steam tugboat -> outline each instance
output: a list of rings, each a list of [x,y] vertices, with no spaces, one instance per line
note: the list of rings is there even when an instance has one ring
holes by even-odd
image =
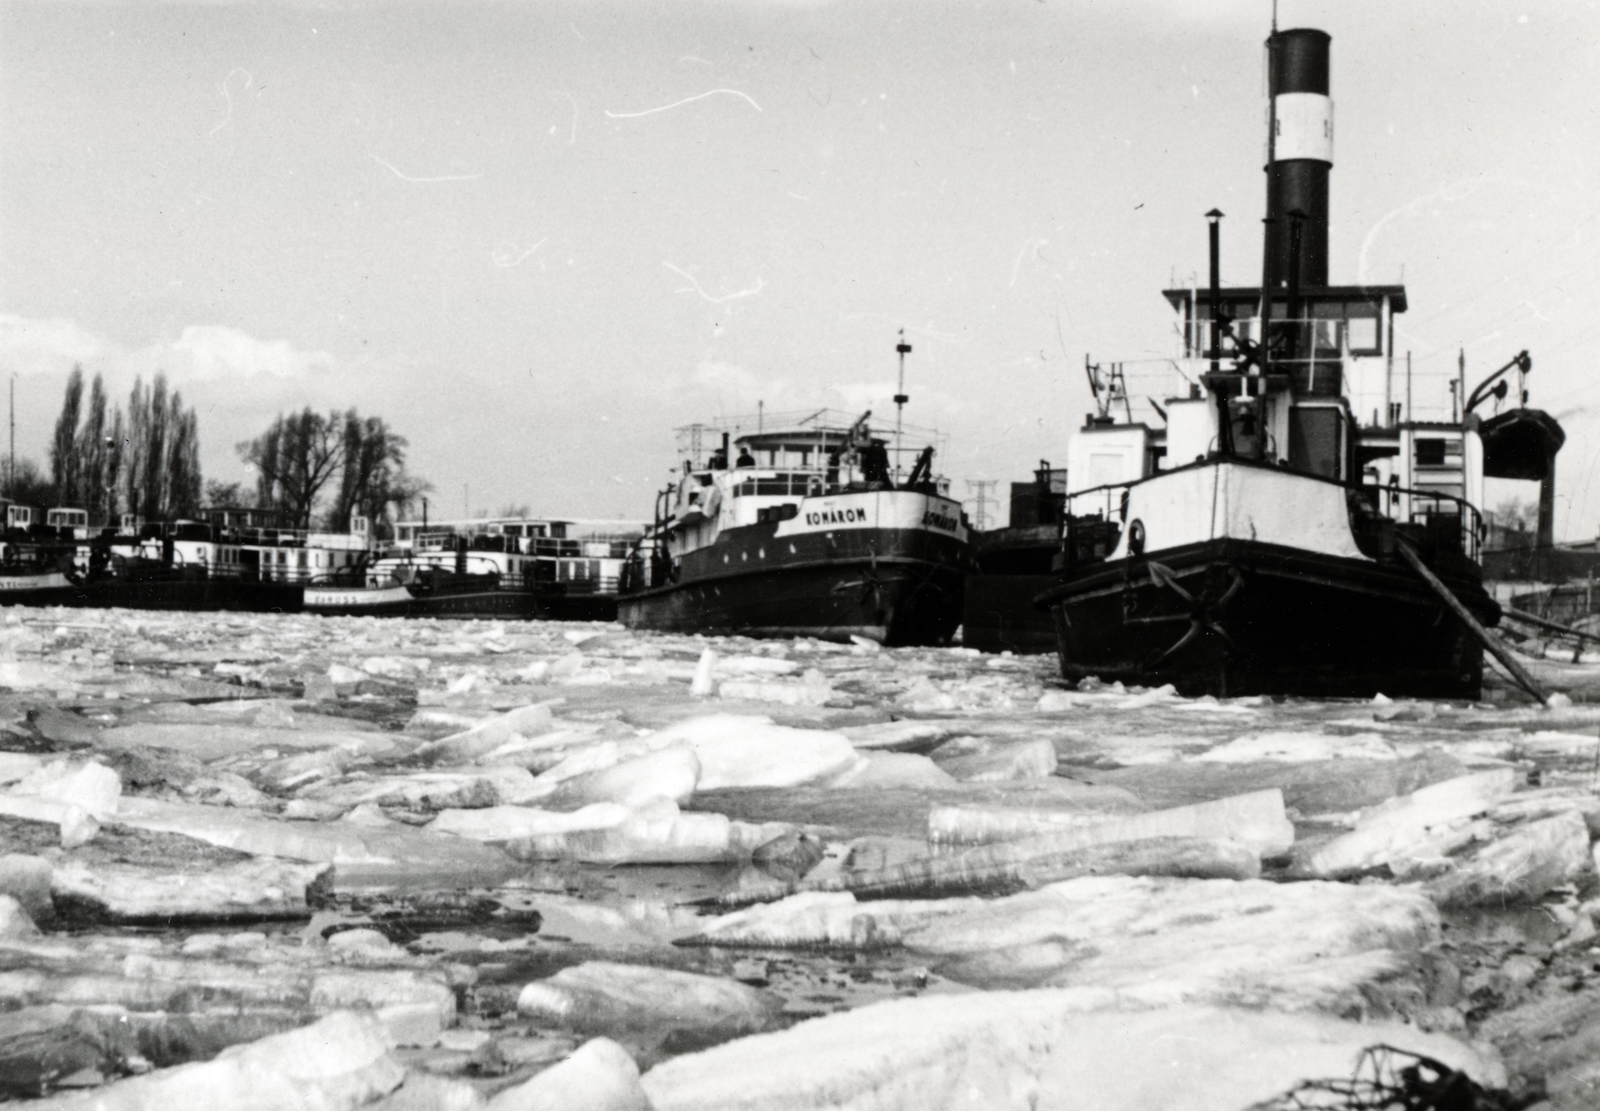
[[[1332,155],[1328,36],[1318,29],[1274,30],[1268,41],[1271,115],[1264,281],[1260,288],[1221,288],[1218,261],[1221,212],[1210,212],[1210,289],[1170,289],[1164,295],[1181,317],[1183,389],[1152,405],[1149,420],[1116,419],[1107,410],[1116,375],[1096,391],[1100,409],[1070,441],[1062,580],[1036,598],[1053,615],[1063,676],[1174,684],[1184,694],[1478,697],[1485,646],[1500,610],[1484,590],[1478,561],[1484,452],[1479,420],[1453,390],[1450,420],[1418,420],[1394,390],[1393,317],[1408,307],[1402,286],[1328,286],[1327,281],[1327,187]]]
[[[948,481],[933,474],[934,444],[904,448],[906,436],[925,440],[927,433],[898,424],[892,439],[869,428],[870,411],[855,420],[824,409],[811,415],[768,415],[720,429],[721,445],[705,460],[694,445],[704,442],[707,426],[692,426],[681,478],[658,495],[654,524],[628,564],[619,598],[619,620],[633,628],[769,637],[809,636],[840,641],[859,636],[889,645],[940,644],[949,641],[960,623],[962,587],[968,552],[968,532],[959,502],[948,496]],[[901,450],[916,456],[908,471],[896,463]]]

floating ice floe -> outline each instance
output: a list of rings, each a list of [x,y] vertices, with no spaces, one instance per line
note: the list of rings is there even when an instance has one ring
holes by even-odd
[[[1491,1056],[1442,1034],[1427,1034],[1399,1023],[1356,1023],[1320,1016],[1189,1006],[1150,1010],[1118,1008],[1113,992],[1066,990],[939,995],[880,1003],[802,1023],[788,1030],[745,1038],[654,1066],[641,1079],[654,1111],[821,1111],[836,1108],[913,1111],[929,1108],[967,1108],[1000,1111],[1082,1106],[1102,1111],[1148,1111],[1152,1108],[1233,1111],[1273,1098],[1307,1078],[1348,1078],[1365,1046],[1389,1042],[1441,1060],[1488,1085],[1505,1082],[1504,1068]]]
[[[1328,878],[1346,876],[1390,863],[1426,841],[1431,832],[1483,812],[1512,792],[1518,775],[1514,769],[1504,768],[1446,780],[1398,797],[1363,811],[1352,831],[1316,849],[1299,867],[1305,874]]]
[[[715,714],[692,718],[664,728],[652,736],[652,743],[659,746],[682,740],[692,746],[700,764],[699,790],[756,786],[790,786],[834,778],[860,766],[861,760],[849,740],[840,733],[822,730],[798,729],[774,724],[768,717]]]

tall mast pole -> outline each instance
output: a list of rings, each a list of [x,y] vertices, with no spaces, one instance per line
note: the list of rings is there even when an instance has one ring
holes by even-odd
[[[10,437],[9,468],[6,486],[8,497],[14,488],[15,478],[15,418],[14,414],[15,382],[15,372],[10,377]]]
[[[896,346],[899,362],[898,390],[894,398],[897,409],[895,452],[895,480],[899,481],[902,447],[902,432],[903,406],[909,399],[904,390],[904,378],[905,356],[912,351],[912,346],[905,342],[903,327],[899,332],[899,341]]]

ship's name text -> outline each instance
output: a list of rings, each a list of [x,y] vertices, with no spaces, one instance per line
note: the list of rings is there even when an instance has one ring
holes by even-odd
[[[923,526],[954,533],[957,529],[959,522],[955,517],[945,513],[930,510],[923,515],[922,522]]]
[[[865,521],[867,516],[866,510],[859,508],[850,508],[841,510],[827,510],[807,513],[805,519],[808,525],[854,523]]]

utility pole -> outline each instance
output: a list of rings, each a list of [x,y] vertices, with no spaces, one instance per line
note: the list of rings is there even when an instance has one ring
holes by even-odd
[[[16,373],[12,372],[10,379],[10,439],[9,468],[6,485],[6,492],[9,497],[14,490],[15,474],[15,385]]]
[[[970,480],[966,480],[969,490],[976,490],[974,520],[975,527],[979,532],[987,529],[987,516],[986,507],[992,499],[988,497],[988,492],[997,485],[998,480]]]

